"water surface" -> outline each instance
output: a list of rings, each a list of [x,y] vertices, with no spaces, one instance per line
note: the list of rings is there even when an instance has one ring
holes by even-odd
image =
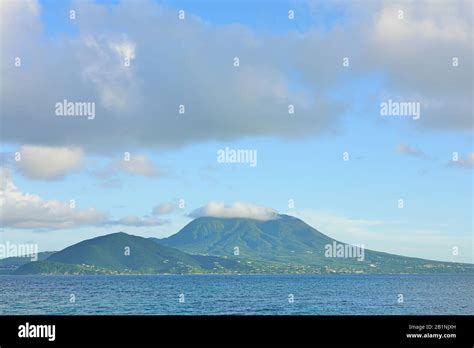
[[[164,275],[142,276],[20,276],[0,275],[0,314],[154,314],[205,315],[228,314],[271,315],[320,315],[365,314],[376,315],[389,314],[422,314],[426,315],[459,314],[474,314],[474,275]],[[401,294],[404,302],[399,303]],[[72,294],[76,302],[71,302]]]

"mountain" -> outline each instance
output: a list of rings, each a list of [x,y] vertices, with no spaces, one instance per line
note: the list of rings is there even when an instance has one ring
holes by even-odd
[[[193,220],[174,235],[164,239],[153,239],[158,243],[193,254],[224,256],[235,258],[234,251],[238,248],[239,258],[254,261],[254,266],[263,271],[304,273],[309,272],[405,273],[460,272],[474,272],[474,265],[457,263],[433,261],[384,253],[365,249],[362,261],[356,257],[326,257],[326,251],[329,246],[339,245],[343,248],[350,248],[348,244],[335,240],[311,227],[298,218],[286,215],[279,215],[276,219],[265,221],[243,218],[225,218],[203,217]]]
[[[218,257],[207,257],[191,255],[173,248],[160,245],[147,238],[129,235],[123,232],[119,232],[83,241],[73,245],[53,254],[43,261],[31,262],[23,265],[16,270],[14,274],[135,274],[180,273],[211,273],[242,272],[249,271],[250,267],[240,263],[240,260],[229,260]]]
[[[243,218],[223,218],[203,217],[195,219],[174,235],[165,239],[160,239],[159,243],[195,254],[223,255],[232,256],[236,247],[238,247],[240,255],[251,258],[269,260],[278,260],[284,255],[293,256],[316,252],[323,249],[321,247],[328,243],[332,243],[333,239],[321,233],[297,218],[286,215],[280,215],[277,219],[265,221]]]
[[[412,273],[448,273],[463,272],[474,273],[474,265],[468,264],[433,261],[396,255],[364,249],[354,249],[348,244],[335,240],[313,228],[297,218],[285,215],[280,215],[273,220],[263,221],[241,218],[218,218],[204,217],[195,219],[173,236],[163,239],[137,237],[120,232],[98,237],[80,242],[55,253],[42,256],[42,261],[16,260],[19,267],[12,274],[157,274],[228,273]],[[328,247],[346,251],[355,250],[361,253],[348,254],[327,254]],[[1,260],[7,264],[13,260]]]
[[[2,259],[0,259],[0,274],[6,274],[10,273],[19,267],[30,262],[32,257],[30,256],[20,256],[18,257],[10,257]],[[41,261],[46,259],[54,253],[55,252],[39,252],[37,256],[37,261]]]

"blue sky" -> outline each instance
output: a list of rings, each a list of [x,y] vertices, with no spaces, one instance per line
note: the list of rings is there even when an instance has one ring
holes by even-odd
[[[56,62],[77,63],[82,72],[60,65],[43,87],[54,91],[54,82],[66,84],[69,98],[86,96],[97,103],[97,124],[103,112],[119,123],[132,114],[140,123],[140,117],[150,109],[128,109],[128,96],[138,93],[146,105],[153,105],[153,84],[162,84],[168,73],[149,62],[167,63],[177,76],[181,68],[170,59],[154,54],[156,48],[146,46],[164,29],[160,29],[160,18],[166,21],[180,9],[185,9],[193,34],[209,37],[209,60],[242,55],[242,70],[234,70],[229,59],[229,72],[209,73],[209,81],[222,84],[221,90],[225,90],[227,73],[233,84],[242,81],[236,74],[248,68],[258,72],[268,65],[268,72],[256,77],[246,96],[244,85],[234,89],[236,104],[228,106],[233,109],[249,98],[249,107],[234,111],[238,115],[255,110],[240,122],[237,116],[226,116],[220,113],[201,121],[202,110],[226,110],[219,95],[195,106],[192,101],[207,90],[192,89],[184,118],[193,126],[155,125],[143,121],[143,129],[123,123],[124,142],[113,143],[106,127],[94,136],[82,124],[70,130],[80,135],[57,136],[63,129],[45,125],[46,139],[32,131],[13,133],[8,130],[23,123],[7,116],[14,114],[21,102],[10,97],[4,107],[5,115],[2,147],[4,166],[18,191],[39,196],[42,202],[75,200],[77,211],[93,209],[106,215],[108,222],[65,214],[65,219],[71,218],[70,228],[59,228],[52,223],[34,221],[26,228],[13,218],[6,218],[0,240],[19,243],[36,242],[41,250],[56,250],[83,239],[120,230],[139,235],[162,237],[173,234],[192,219],[186,215],[214,200],[231,205],[237,201],[272,208],[279,212],[295,215],[334,238],[378,250],[439,260],[473,262],[472,247],[473,220],[472,215],[473,162],[472,113],[472,100],[464,98],[466,85],[472,90],[472,81],[459,81],[461,93],[453,94],[433,85],[428,75],[417,64],[407,79],[401,80],[396,59],[390,63],[384,53],[400,52],[400,40],[384,32],[381,24],[392,5],[384,4],[361,6],[299,1],[241,1],[237,2],[183,1],[129,2],[125,11],[117,10],[123,3],[99,1],[97,6],[81,1],[71,2],[39,1],[39,11],[30,14],[41,27],[38,33],[22,32],[27,42],[48,45],[51,67]],[[23,146],[29,146],[33,157],[41,146],[52,150],[64,147],[81,148],[79,163],[48,177],[39,177],[33,165],[18,165],[11,158]],[[401,47],[423,47],[436,68],[449,47],[453,55],[472,59],[472,50],[457,41],[409,33],[410,41]],[[387,99],[413,101],[426,105],[419,121],[406,117],[381,117],[379,104]],[[258,165],[217,163],[216,152],[224,148],[257,150]],[[115,77],[118,70],[107,70],[114,58],[108,47],[128,48],[133,46],[132,75]],[[193,75],[198,87],[207,62],[190,56],[186,76]],[[298,100],[294,116],[265,111],[267,103],[280,103],[285,109],[287,100]],[[125,151],[142,157],[137,171],[122,168],[120,162]],[[187,206],[159,216],[152,214],[153,208],[165,203],[177,204],[183,198]],[[400,30],[415,30],[419,22],[431,20],[437,23],[441,11],[435,10],[424,18],[414,18]],[[342,69],[340,59],[319,60],[320,56],[331,58],[332,48],[352,58],[350,67]],[[137,35],[149,29],[141,16],[157,23],[156,33],[146,40]],[[437,72],[441,81],[457,81],[448,63]],[[458,21],[461,29],[465,23],[456,12],[445,11],[447,26]],[[398,59],[406,73],[411,53],[402,50]],[[127,216],[136,216],[139,222],[122,225],[116,222]],[[276,88],[261,97],[256,86],[260,84]],[[101,52],[92,58],[82,47],[100,47]],[[123,109],[117,110],[107,105],[110,100],[124,101]],[[175,92],[170,84],[170,96],[189,88],[177,81]],[[286,56],[291,45],[302,45],[288,62]],[[72,22],[67,16],[71,8],[77,9],[80,19]],[[400,4],[407,13],[417,13],[416,5]],[[318,97],[328,101],[329,107],[320,110]],[[23,93],[27,87],[14,83],[12,90]],[[86,17],[87,12],[106,7],[106,11]],[[39,47],[38,59],[26,64],[37,65],[44,55]],[[235,52],[225,52],[233,48],[223,43],[235,39]],[[157,129],[156,140],[149,134],[146,126]],[[140,226],[148,217],[160,223]],[[367,58],[367,47],[381,49]],[[89,84],[68,87],[89,77]],[[295,9],[295,20],[289,21],[286,14]],[[459,152],[460,161],[452,162],[452,152]],[[372,23],[358,23],[365,16],[372,18]],[[295,199],[295,208],[288,208],[288,199]],[[397,208],[398,199],[404,199],[404,209]],[[343,152],[349,152],[349,161],[343,161]],[[459,255],[452,255],[453,247],[459,247]],[[274,125],[287,116],[284,126]],[[368,40],[365,30],[376,33]],[[148,81],[150,75],[157,76],[157,81]],[[347,39],[337,31],[350,34]],[[51,92],[58,101],[60,94]]]
[[[175,10],[183,9],[190,14],[199,17],[212,25],[223,26],[231,24],[241,24],[257,30],[276,32],[284,32],[290,30],[301,30],[314,26],[329,28],[340,22],[344,19],[344,9],[340,7],[325,6],[321,2],[317,12],[313,10],[311,4],[304,1],[296,0],[285,1],[281,0],[262,0],[258,1],[246,0],[232,0],[224,2],[216,0],[201,0],[197,1],[187,0],[182,1],[172,0],[158,0],[154,3],[167,8]],[[43,8],[42,19],[48,34],[52,36],[62,33],[78,33],[65,14],[68,14],[74,2],[65,0],[60,2],[52,0],[42,0],[40,2]],[[111,7],[117,5],[120,1],[106,1],[96,1],[96,3]],[[287,15],[290,10],[295,11],[295,21],[287,21]]]

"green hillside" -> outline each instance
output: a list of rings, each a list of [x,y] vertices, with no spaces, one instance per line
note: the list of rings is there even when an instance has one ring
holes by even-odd
[[[223,273],[373,273],[474,273],[474,265],[468,264],[433,261],[396,255],[364,249],[363,255],[326,255],[327,245],[351,246],[335,240],[323,234],[297,218],[281,214],[275,219],[267,221],[239,218],[218,218],[202,217],[191,222],[176,234],[166,239],[146,238],[130,235],[120,232],[86,240],[49,255],[42,261],[23,263],[16,269],[10,268],[10,273],[17,274],[167,274]],[[13,262],[3,259],[4,263]]]
[[[196,254],[234,257],[234,249],[238,248],[240,258],[257,261],[274,271],[303,272],[332,272],[409,273],[458,272],[474,272],[474,265],[466,264],[433,261],[396,255],[364,249],[364,258],[362,262],[355,257],[346,258],[332,257],[326,257],[325,252],[326,245],[335,243],[346,245],[323,234],[299,219],[288,215],[279,215],[276,219],[267,221],[239,218],[224,218],[202,217],[192,221],[176,234],[164,239],[154,240],[161,244],[176,248],[189,253]]]
[[[0,259],[0,274],[8,274],[15,270],[19,267],[30,262],[31,262],[31,256],[22,256],[20,257],[10,257],[2,259]],[[39,252],[37,256],[37,261],[42,261],[46,259],[53,254],[55,253],[53,252]]]
[[[95,238],[78,243],[55,253],[42,262],[32,262],[24,265],[15,271],[15,274],[72,274],[132,274],[183,273],[221,273],[243,271],[247,271],[250,267],[240,264],[240,260],[228,260],[217,257],[206,257],[189,255],[179,250],[160,245],[146,238],[135,236],[121,232]]]

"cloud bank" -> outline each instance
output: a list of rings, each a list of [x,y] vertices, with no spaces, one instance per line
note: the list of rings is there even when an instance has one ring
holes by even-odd
[[[184,21],[178,19],[177,12],[165,9],[150,1],[125,1],[111,7],[109,11],[102,5],[81,1],[73,4],[77,18],[74,23],[79,29],[79,37],[64,37],[54,44],[42,31],[38,12],[25,7],[6,5],[2,16],[15,16],[21,10],[29,23],[36,23],[38,30],[33,31],[15,22],[2,26],[2,50],[22,57],[22,67],[13,66],[14,56],[1,61],[2,85],[10,86],[2,95],[4,135],[5,141],[56,146],[72,144],[94,151],[130,151],[136,148],[170,148],[213,139],[234,139],[245,136],[297,137],[317,133],[335,124],[344,106],[326,96],[326,91],[320,90],[317,95],[294,90],[290,86],[290,77],[284,70],[285,49],[278,48],[283,39],[259,35],[242,26],[234,25],[218,28],[204,24],[202,20],[188,15]],[[92,120],[82,117],[58,117],[54,115],[54,104],[65,99],[72,102],[96,102],[96,117]],[[288,104],[293,104],[298,118],[291,118],[288,113]],[[240,57],[240,67],[233,66],[235,56]],[[24,40],[18,41],[11,36],[19,34]],[[37,86],[47,86],[38,95]],[[124,65],[128,57],[130,66]],[[18,126],[26,118],[28,122]],[[182,104],[184,113],[179,112]],[[30,54],[34,47],[35,55]]]
[[[256,205],[248,203],[236,202],[230,205],[226,205],[222,202],[212,201],[206,205],[191,212],[189,216],[194,218],[203,217],[232,218],[247,218],[265,221],[275,219],[278,215],[277,211],[271,208]]]
[[[93,225],[101,223],[106,219],[106,215],[98,211],[94,208],[78,209],[71,207],[70,202],[66,202],[57,200],[44,200],[38,195],[21,192],[14,184],[11,178],[10,172],[6,169],[0,167],[0,226],[23,229],[63,229],[77,227],[87,225]]]
[[[69,202],[57,200],[44,200],[39,195],[21,192],[15,185],[12,180],[10,172],[8,169],[0,167],[0,227],[5,227],[19,229],[28,229],[47,230],[76,228],[84,226],[124,226],[143,227],[158,226],[168,223],[168,221],[152,217],[140,217],[132,215],[115,220],[111,220],[106,213],[99,211],[95,208],[78,209]]]
[[[81,148],[73,147],[56,147],[38,146],[24,145],[19,149],[20,159],[17,163],[17,168],[22,174],[31,179],[44,180],[51,180],[58,179],[75,170],[79,169],[84,156],[84,154]]]
[[[170,148],[211,140],[228,140],[251,136],[268,136],[282,138],[296,138],[315,135],[335,128],[344,112],[350,109],[349,102],[332,97],[334,91],[354,79],[381,72],[389,97],[420,101],[423,105],[422,116],[415,127],[469,132],[472,128],[472,18],[470,1],[436,2],[378,2],[355,6],[353,2],[344,3],[346,19],[343,26],[337,25],[326,30],[313,26],[299,32],[272,34],[255,31],[241,25],[213,26],[191,15],[180,21],[177,11],[163,7],[151,1],[122,1],[110,7],[85,1],[72,2],[77,17],[72,24],[79,34],[50,39],[42,29],[39,6],[35,1],[3,2],[1,12],[1,50],[9,54],[0,62],[1,84],[8,87],[1,94],[3,137],[6,142],[47,146],[79,146],[88,151],[129,151],[135,148]],[[96,116],[93,121],[83,117],[58,117],[54,115],[54,104],[63,100],[96,102]],[[343,57],[350,58],[350,67],[342,67]],[[294,105],[295,114],[289,117],[288,104]],[[13,66],[16,57],[23,59],[20,67]],[[240,66],[234,66],[234,57],[239,57]],[[453,67],[453,58],[457,59],[458,65]],[[405,15],[399,19],[400,8]],[[44,87],[38,94],[38,86]]]

